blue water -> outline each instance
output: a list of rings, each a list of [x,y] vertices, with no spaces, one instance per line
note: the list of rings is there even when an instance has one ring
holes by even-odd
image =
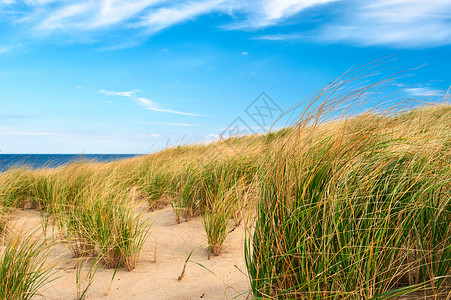
[[[82,154],[84,155],[76,154],[0,154],[0,173],[14,167],[21,166],[25,166],[31,168],[41,168],[45,167],[52,168],[65,165],[72,162],[85,161],[106,162],[134,157],[137,155],[129,154]]]

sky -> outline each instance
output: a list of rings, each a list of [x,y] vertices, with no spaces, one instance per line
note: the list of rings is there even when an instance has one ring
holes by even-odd
[[[416,68],[395,82],[402,95],[426,101],[437,101],[444,96],[451,80],[451,0],[218,0],[69,0],[0,0],[0,153],[125,153],[134,154],[151,153],[167,147],[189,143],[205,143],[224,135],[242,134],[265,131],[280,114],[321,88],[350,68],[388,57],[389,67],[398,70]]]

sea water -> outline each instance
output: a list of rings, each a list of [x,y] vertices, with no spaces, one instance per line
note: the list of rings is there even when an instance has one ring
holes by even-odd
[[[137,155],[131,154],[62,154],[0,154],[0,173],[11,168],[22,166],[35,169],[36,168],[53,168],[65,165],[69,163],[82,161],[106,162],[134,157]]]

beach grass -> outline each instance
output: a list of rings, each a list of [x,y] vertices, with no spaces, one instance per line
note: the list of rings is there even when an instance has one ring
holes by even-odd
[[[8,235],[0,253],[0,298],[7,300],[21,300],[32,299],[37,293],[40,288],[51,281],[54,273],[51,265],[46,264],[46,258],[49,252],[51,244],[46,244],[36,232],[16,232]]]
[[[118,182],[114,172],[88,175],[82,169],[82,173],[75,176],[74,180],[69,180],[69,185],[63,185],[63,190],[59,193],[51,209],[56,224],[65,238],[74,257],[80,257],[86,255],[93,255],[95,248],[99,251],[107,266],[113,269],[122,266],[131,271],[135,266],[136,261],[150,227],[147,221],[143,219],[142,213],[135,216],[133,205],[131,188],[123,189],[123,182]]]
[[[392,77],[368,84],[368,78],[377,73],[371,65],[361,69],[352,70],[288,112],[294,120],[291,126],[266,134],[232,138],[205,145],[192,145],[169,148],[154,154],[108,163],[79,162],[54,169],[33,170],[20,167],[0,173],[0,231],[6,231],[8,218],[16,208],[31,207],[41,211],[44,231],[50,225],[58,230],[73,256],[82,259],[86,256],[98,257],[110,268],[134,269],[142,247],[151,228],[143,204],[153,211],[168,205],[172,206],[177,224],[201,216],[209,252],[220,255],[228,234],[244,220],[249,228],[245,244],[245,257],[253,296],[258,299],[385,299],[403,296],[445,297],[451,295],[450,271],[451,263],[451,106],[444,100],[434,105],[423,105],[410,101],[390,101],[371,110],[363,109],[369,97],[377,97],[379,91]]]
[[[451,167],[450,162],[451,114],[450,105],[441,105],[392,114],[391,112],[367,113],[352,117],[342,114],[338,120],[333,118],[339,111],[350,111],[363,93],[337,93],[344,83],[340,81],[330,85],[311,101],[319,103],[306,108],[289,138],[276,144],[261,181],[261,191],[253,230],[249,233],[245,246],[246,261],[254,296],[259,299],[386,299],[407,295],[410,299],[450,297],[451,235]]]

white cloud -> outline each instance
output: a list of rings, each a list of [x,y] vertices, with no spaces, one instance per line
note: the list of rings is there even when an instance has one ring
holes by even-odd
[[[104,94],[108,96],[117,96],[128,97],[134,99],[137,103],[145,108],[145,109],[158,112],[162,112],[182,115],[193,116],[200,116],[197,114],[191,113],[178,111],[176,110],[161,108],[156,105],[153,101],[145,98],[136,96],[136,92],[141,92],[140,90],[136,90],[120,92],[101,90],[100,89],[99,93]]]
[[[283,41],[298,40],[306,36],[299,34],[272,34],[270,35],[265,35],[254,37],[252,39],[256,40],[260,40],[279,41]]]
[[[341,1],[341,14],[334,18],[319,23],[314,31],[300,33],[263,35],[252,38],[259,40],[279,41],[304,40],[311,42],[346,43],[362,46],[371,46],[380,45],[398,48],[426,48],[451,44],[451,1],[443,0],[431,0],[426,3],[422,0],[370,0],[366,1],[352,0],[347,2]],[[328,3],[317,1],[305,1],[301,3],[294,3],[290,0],[284,1],[276,1],[265,6],[273,13],[266,13],[266,20],[271,24],[273,17],[279,20],[291,16],[293,12],[307,8],[308,4],[314,5]],[[264,19],[260,25],[264,25]]]
[[[99,93],[106,94],[104,95],[111,96],[119,96],[128,97],[132,97],[136,95],[137,90],[129,91],[117,92],[113,91],[99,90]]]
[[[136,100],[138,103],[146,107],[154,107],[155,105],[152,101],[142,97],[138,97]]]
[[[141,137],[147,138],[150,137],[161,137],[161,135],[159,134],[152,133],[150,134],[136,134],[136,136]]]
[[[92,2],[83,2],[81,3],[77,3],[64,6],[58,10],[50,14],[50,16],[44,19],[37,27],[38,29],[51,31],[57,29],[67,29],[67,27],[83,27],[83,20],[74,20],[74,18],[92,10],[93,6]],[[65,26],[69,24],[73,26]]]
[[[267,22],[269,23],[272,21],[277,20],[291,16],[307,8],[322,4],[333,2],[338,0],[267,0],[263,2],[263,9]]]
[[[37,25],[36,28],[42,31],[52,32],[58,30],[74,30],[86,32],[105,29],[110,27],[117,26],[127,22],[126,28],[139,28],[144,30],[147,34],[156,32],[165,28],[190,19],[218,8],[218,5],[227,0],[210,0],[185,2],[175,1],[153,0],[135,0],[131,1],[119,0],[107,0],[99,1],[85,0],[72,3],[62,2],[58,5],[50,7],[36,3],[32,6],[40,6],[30,16],[33,21],[37,19],[40,20]]]
[[[227,0],[206,0],[208,1],[194,2],[183,2],[184,4],[180,5],[180,4],[168,7],[159,8],[155,11],[153,11],[142,17],[142,21],[137,24],[138,27],[147,27],[147,32],[152,33],[156,32],[165,28],[196,17],[202,14],[208,13],[218,8],[219,5]]]
[[[35,28],[42,32],[51,33],[57,31],[69,32],[73,30],[86,32],[118,26],[122,26],[126,23],[125,28],[137,28],[145,30],[148,35],[174,25],[214,11],[229,14],[241,13],[245,18],[236,24],[231,24],[230,27],[249,27],[256,28],[264,26],[274,25],[283,19],[292,16],[305,9],[317,5],[332,2],[338,0],[255,0],[251,1],[229,0],[194,0],[188,1],[166,0],[105,0],[101,1],[81,0],[75,2],[56,0],[31,0],[23,2],[9,1],[2,0],[15,12],[11,14],[14,23],[19,21],[29,23],[30,29]]]
[[[208,135],[203,135],[202,137],[204,140],[204,142],[211,142],[216,140],[220,140],[221,138],[221,136],[217,134],[206,134]]]
[[[191,116],[200,116],[197,114],[184,112],[172,110],[170,109],[165,109],[149,106],[144,107],[149,110],[155,111],[158,112],[163,112],[175,114]]]
[[[37,28],[43,31],[52,31],[58,29],[74,29],[90,31],[120,24],[133,18],[147,8],[165,2],[162,0],[136,0],[132,1],[114,0],[92,1],[86,0],[70,4],[64,3],[60,4],[55,11],[50,9]]]
[[[240,53],[243,55],[248,55],[248,52],[244,51]]]
[[[443,91],[434,89],[427,87],[417,87],[415,88],[407,88],[403,89],[404,91],[410,95],[418,97],[424,96],[429,97],[435,97],[443,95]]]
[[[257,29],[275,25],[293,16],[306,9],[320,5],[334,2],[340,0],[272,0],[242,1],[236,0],[234,1],[229,1],[223,6],[223,10],[227,13],[234,15],[235,14],[245,14],[246,16],[244,20],[238,21],[223,27],[227,29]]]
[[[58,41],[66,41],[101,42],[100,48],[112,50],[135,46],[143,42],[150,36],[167,28],[213,12],[231,15],[233,20],[226,24],[213,24],[225,29],[244,30],[252,29],[257,31],[288,21],[292,23],[309,22],[315,28],[309,32],[281,33],[262,34],[253,39],[273,41],[284,41],[303,39],[311,42],[348,43],[364,46],[381,45],[400,48],[431,47],[451,44],[451,0],[404,0],[344,0],[190,0],[186,1],[174,0],[79,0],[75,1],[57,0],[28,0],[24,1],[0,0],[0,17],[4,23],[17,28],[17,32],[8,29],[12,36],[22,38],[27,42],[35,38],[46,38],[59,37]],[[299,13],[312,8],[320,8],[315,11],[315,16],[329,8],[335,9],[327,11],[327,18],[315,18],[315,24],[308,17],[299,17]],[[115,38],[111,41],[108,34],[104,34],[106,30],[114,31]],[[0,54],[12,51],[7,47],[0,47]],[[338,3],[330,8],[330,3]]]
[[[115,24],[120,23],[131,18],[145,9],[150,6],[163,2],[165,1],[159,0],[142,0],[134,1],[112,0],[102,0],[100,7],[95,19],[88,27],[93,29],[94,28],[109,26]]]
[[[331,24],[327,24],[320,30],[319,37],[321,40],[331,42],[348,42],[364,46],[381,45],[386,45],[401,48],[430,47],[446,45],[451,43],[451,1],[443,0],[431,0],[426,2],[423,0],[373,0],[364,2],[358,1],[353,1],[345,11],[343,18]]]

